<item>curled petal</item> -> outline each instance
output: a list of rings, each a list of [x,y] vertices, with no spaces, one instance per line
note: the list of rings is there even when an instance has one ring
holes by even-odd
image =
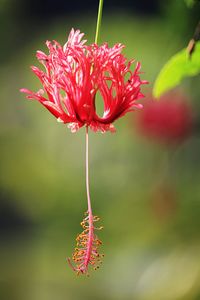
[[[49,51],[48,55],[41,51],[37,51],[37,58],[44,68],[44,71],[34,66],[30,67],[34,73],[39,79],[47,96],[45,99],[41,92],[36,93],[23,89],[21,91],[27,93],[27,99],[35,99],[42,103],[56,118],[64,123],[69,123],[69,127],[73,133],[80,129],[84,124],[94,131],[99,131],[103,132],[108,131],[114,132],[113,122],[120,118],[129,112],[142,107],[137,101],[144,96],[141,92],[141,86],[148,82],[140,79],[141,64],[132,60],[128,61],[122,53],[124,45],[119,43],[110,48],[107,43],[100,45],[95,44],[87,45],[83,38],[84,34],[77,30],[72,29],[69,35],[66,43],[62,46],[56,41],[51,42],[47,40],[46,44]],[[102,117],[98,116],[96,109],[95,99],[97,93],[100,93],[104,104],[104,109]],[[134,62],[136,69],[132,70]]]

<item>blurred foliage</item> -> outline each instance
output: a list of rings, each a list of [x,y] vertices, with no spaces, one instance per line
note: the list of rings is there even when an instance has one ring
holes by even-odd
[[[200,1],[198,0],[185,0],[185,2],[187,5],[187,6],[191,8],[192,7],[198,2]]]
[[[66,264],[65,257],[70,256],[75,244],[75,236],[81,229],[79,224],[86,209],[84,166],[85,138],[83,129],[73,136],[65,126],[57,123],[55,119],[36,102],[27,101],[19,92],[20,87],[28,87],[36,91],[41,86],[28,67],[36,64],[35,51],[39,49],[46,51],[45,40],[55,39],[62,43],[66,41],[66,33],[73,27],[85,32],[89,43],[93,41],[96,20],[94,15],[78,13],[74,15],[67,14],[62,18],[55,18],[42,23],[16,19],[15,9],[19,12],[21,8],[12,1],[4,2],[3,25],[0,30],[3,36],[0,75],[1,86],[0,137],[1,168],[0,179],[1,194],[0,207],[1,236],[0,255],[1,272],[0,277],[0,299],[18,300],[91,299],[183,300],[198,300],[200,296],[200,241],[199,237],[200,219],[200,168],[200,142],[198,125],[192,137],[183,144],[172,151],[143,139],[136,132],[134,118],[141,112],[136,112],[116,122],[117,134],[90,134],[90,168],[91,194],[95,214],[100,216],[105,229],[100,232],[100,237],[104,242],[103,251],[106,255],[101,269],[97,272],[93,272],[89,278],[76,277]],[[149,18],[124,11],[104,13],[102,27],[101,42],[106,41],[111,45],[119,41],[126,45],[124,52],[127,57],[141,61],[144,80],[148,79],[151,83],[143,91],[147,96],[143,103],[148,100],[148,94],[159,71],[163,65],[178,49],[182,48],[194,29],[192,19],[196,22],[196,11],[188,10],[184,2],[172,0],[165,8],[165,2],[161,2],[162,14]],[[181,87],[191,103],[198,121],[200,108],[199,99],[199,78],[184,80]],[[166,190],[167,198],[161,191]],[[171,169],[166,176],[166,169]]]

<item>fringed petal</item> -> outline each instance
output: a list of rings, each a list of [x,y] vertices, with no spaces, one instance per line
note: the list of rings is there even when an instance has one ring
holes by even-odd
[[[75,132],[83,126],[88,126],[94,131],[99,131],[104,132],[108,131],[115,132],[113,122],[127,113],[136,109],[141,109],[142,105],[138,104],[136,101],[143,97],[140,86],[148,82],[140,79],[141,64],[132,60],[128,61],[124,55],[122,55],[122,51],[125,46],[119,43],[110,48],[106,42],[99,47],[97,44],[85,45],[84,34],[77,30],[72,29],[66,42],[63,47],[56,41],[51,42],[47,40],[46,44],[49,50],[48,55],[41,51],[37,51],[37,59],[43,64],[45,71],[41,70],[33,65],[31,69],[40,80],[47,95],[47,99],[43,97],[41,92],[34,93],[28,90],[22,89],[27,95],[27,99],[35,99],[42,103],[58,120],[64,123],[70,123],[68,127]],[[104,101],[104,110],[102,118],[97,115],[95,105],[95,95],[99,91]],[[135,63],[135,70],[131,70],[133,63]]]

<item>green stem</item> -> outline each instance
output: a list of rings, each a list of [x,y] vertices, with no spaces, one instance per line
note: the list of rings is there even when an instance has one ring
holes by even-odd
[[[98,16],[97,19],[96,31],[95,38],[95,44],[99,43],[98,42],[99,34],[101,26],[102,15],[103,7],[103,0],[99,0]]]

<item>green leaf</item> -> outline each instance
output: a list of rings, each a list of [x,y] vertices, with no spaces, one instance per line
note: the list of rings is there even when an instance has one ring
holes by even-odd
[[[153,94],[155,98],[158,98],[164,93],[181,83],[181,82],[184,78],[194,76],[199,74],[200,72],[200,42],[197,42],[194,51],[190,58],[186,48],[182,50],[175,55],[171,57],[161,70],[155,82],[153,90]]]

